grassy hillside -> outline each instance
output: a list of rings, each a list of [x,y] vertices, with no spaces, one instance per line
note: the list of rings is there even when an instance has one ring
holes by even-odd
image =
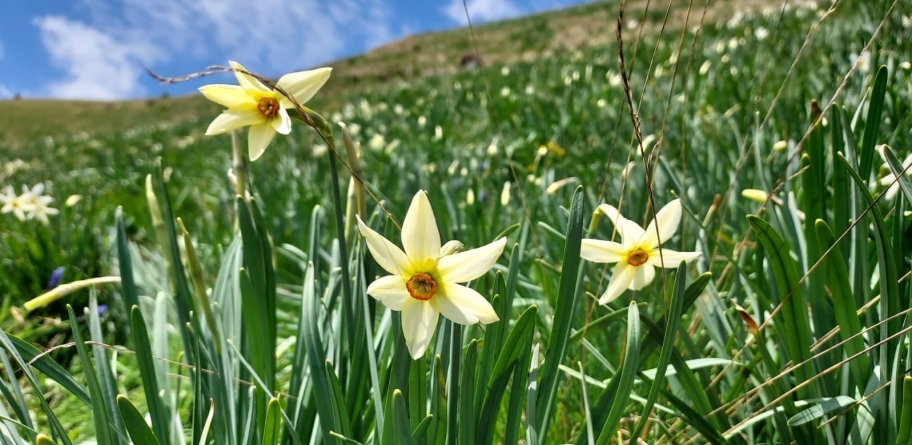
[[[328,63],[336,69],[317,101],[322,100],[321,109],[335,110],[358,92],[430,75],[451,74],[460,70],[460,60],[463,55],[475,53],[476,46],[484,65],[500,65],[556,56],[589,47],[614,43],[618,3],[614,1],[599,1],[561,10],[549,11],[526,17],[475,26],[473,39],[471,31],[465,28],[410,36],[360,55]],[[189,96],[112,102],[61,101],[53,100],[0,100],[0,148],[49,136],[56,138],[86,133],[91,136],[143,125],[184,122],[218,113],[219,107],[194,94]],[[654,34],[661,28],[666,11],[666,5],[654,2],[647,11],[645,1],[639,0],[628,3],[626,18],[645,24],[644,29],[647,34]],[[749,11],[768,4],[761,0],[721,0],[711,2],[705,13],[705,23],[725,22],[737,11]],[[669,11],[666,32],[678,31],[687,19],[687,2],[676,2]],[[688,19],[691,25],[698,23],[705,11],[696,8]],[[326,98],[336,98],[326,104]]]

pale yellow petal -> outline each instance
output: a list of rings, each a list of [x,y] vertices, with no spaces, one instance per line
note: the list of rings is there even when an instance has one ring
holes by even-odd
[[[246,93],[244,89],[239,86],[233,85],[215,84],[217,85],[207,85],[199,88],[199,91],[208,99],[228,108],[232,108],[247,107],[244,109],[253,110],[256,108],[256,102],[254,98]]]
[[[622,243],[625,248],[633,245],[642,238],[644,231],[638,224],[625,218],[615,207],[607,204],[602,204],[597,209],[609,218],[615,226],[622,239]]]
[[[256,125],[264,122],[264,118],[258,111],[242,111],[229,109],[225,111],[214,120],[207,129],[205,135],[215,135],[220,134],[247,126]]]
[[[378,265],[389,273],[403,277],[411,274],[411,268],[409,259],[401,249],[365,224],[358,216],[357,219],[360,233],[365,237],[368,248]]]
[[[461,285],[448,283],[430,300],[443,316],[456,323],[464,325],[472,325],[477,323],[488,324],[500,320],[491,304],[479,293],[473,289]]]
[[[607,304],[619,297],[630,285],[634,277],[633,267],[628,266],[626,262],[620,262],[615,267],[606,290],[602,297],[600,298],[599,303],[603,305]]]
[[[277,132],[281,134],[286,135],[290,133],[292,124],[291,119],[286,110],[280,109],[277,116],[271,119],[270,118],[270,123],[275,130]]]
[[[371,283],[367,289],[367,293],[374,298],[381,301],[386,307],[392,310],[400,311],[405,301],[411,298],[404,281],[402,277],[397,275],[390,275],[380,278]]]
[[[619,262],[623,258],[624,252],[623,246],[616,242],[592,239],[583,239],[581,245],[580,257],[589,261],[600,263],[614,263]]]
[[[264,92],[271,92],[271,90],[264,85],[257,79],[246,73],[249,71],[236,61],[229,61],[229,64],[234,71],[236,77],[241,88],[251,90],[258,90]]]
[[[250,161],[252,162],[258,159],[263,153],[273,138],[276,132],[275,128],[267,122],[263,122],[263,123],[251,126],[249,131],[248,140],[248,148]]]
[[[422,358],[429,344],[437,325],[439,314],[436,308],[431,304],[427,302],[410,298],[403,305],[401,314],[402,329],[408,349],[412,358],[416,360]]]
[[[648,263],[637,266],[628,266],[628,268],[633,269],[633,278],[628,288],[631,290],[639,290],[643,288],[654,280],[656,274],[655,267]]]
[[[674,235],[680,225],[682,216],[682,207],[679,199],[675,199],[667,204],[657,212],[655,220],[650,223],[646,229],[641,242],[652,248],[657,247],[666,241]],[[658,226],[658,236],[657,233],[656,226]]]
[[[286,74],[279,79],[277,86],[281,88],[295,99],[300,106],[309,101],[326,82],[330,76],[332,69],[327,67],[317,69]],[[282,96],[280,103],[284,108],[293,108],[292,102]]]
[[[440,253],[441,243],[437,225],[429,199],[424,191],[419,191],[413,198],[402,225],[402,239],[403,247],[414,267],[419,270],[426,270],[433,267]]]
[[[660,256],[659,248],[649,252],[648,264],[658,267],[671,268],[677,268],[682,260],[688,262],[695,260],[701,256],[701,252],[680,252],[668,249],[662,248]]]
[[[487,273],[500,257],[506,244],[506,238],[501,238],[489,244],[475,249],[441,257],[437,265],[442,281],[449,283],[464,283],[475,279]]]

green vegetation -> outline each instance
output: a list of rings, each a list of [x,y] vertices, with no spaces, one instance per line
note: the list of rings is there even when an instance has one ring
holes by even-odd
[[[905,3],[841,4],[831,15],[811,4],[719,20],[732,4],[721,2],[697,29],[702,12],[674,6],[664,33],[647,21],[643,40],[636,41],[638,23],[623,23],[625,60],[639,135],[628,110],[614,33],[616,5],[596,4],[476,29],[486,66],[462,72],[419,61],[445,42],[462,53],[465,30],[407,40],[421,55],[381,50],[335,65],[332,80],[308,105],[331,121],[339,160],[315,131],[296,119],[291,136],[276,138],[259,161],[247,165],[250,183],[232,184],[233,148],[229,136],[202,136],[220,108],[196,98],[158,99],[155,104],[200,102],[160,121],[146,112],[122,113],[123,128],[94,127],[84,135],[43,137],[40,127],[7,134],[0,152],[0,185],[43,184],[56,209],[48,224],[0,213],[0,261],[2,392],[0,442],[65,443],[374,443],[627,443],[633,435],[649,443],[906,444],[912,427],[912,397],[906,375],[912,361],[910,179],[905,162],[912,143],[912,6]],[[344,194],[351,175],[338,121],[343,121],[360,149],[367,210],[358,212],[365,223],[400,247],[401,226],[415,192],[426,189],[443,240],[457,239],[472,250],[506,235],[508,245],[493,269],[467,285],[489,300],[500,322],[465,326],[441,318],[424,357],[412,361],[401,332],[414,326],[365,292],[386,267],[367,248],[345,206],[360,207]],[[676,197],[684,204],[680,229],[662,247],[703,255],[683,268],[657,270],[655,279],[603,306],[597,303],[612,277],[613,266],[580,260],[582,238],[620,241],[609,215],[593,212],[603,202],[642,227]],[[63,283],[99,276],[119,276],[122,284],[90,288],[28,313],[24,302],[41,293],[57,267],[64,267]],[[593,45],[552,46],[578,31],[565,25],[592,16]],[[631,5],[624,18],[642,21],[642,5]],[[552,33],[525,31],[544,22]],[[898,175],[896,195],[883,193]],[[356,63],[373,73],[357,75]]]

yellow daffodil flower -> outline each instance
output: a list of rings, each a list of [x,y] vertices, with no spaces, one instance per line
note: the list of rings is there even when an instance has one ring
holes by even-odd
[[[589,261],[603,263],[618,263],[615,267],[606,290],[599,300],[600,304],[606,304],[620,296],[626,289],[639,290],[652,282],[655,276],[655,267],[677,268],[681,261],[692,261],[700,256],[701,252],[679,252],[659,247],[662,243],[674,235],[680,225],[682,214],[681,202],[677,199],[664,206],[656,215],[656,219],[650,223],[645,230],[636,223],[625,218],[615,207],[605,204],[600,205],[597,211],[605,215],[613,222],[621,239],[622,243],[592,239],[582,239],[581,257]]]
[[[198,90],[207,98],[228,108],[209,125],[205,135],[214,135],[249,126],[248,146],[250,161],[260,158],[276,132],[287,135],[291,130],[291,120],[286,110],[295,105],[278,91],[270,88],[249,74],[245,68],[235,61],[229,61],[240,85],[205,85]],[[310,100],[329,78],[332,68],[320,68],[314,70],[304,71],[287,74],[281,77],[276,85],[290,95],[301,105]]]
[[[436,221],[426,192],[420,191],[414,196],[402,225],[402,243],[404,251],[365,224],[358,218],[360,232],[366,239],[368,248],[378,265],[391,274],[377,279],[368,286],[367,293],[390,309],[401,312],[402,330],[412,359],[420,359],[428,347],[440,314],[456,323],[465,325],[493,323],[500,320],[490,303],[479,292],[460,284],[476,279],[489,271],[503,252],[507,239],[501,238],[480,248],[458,252],[460,244],[452,241],[442,246]]]

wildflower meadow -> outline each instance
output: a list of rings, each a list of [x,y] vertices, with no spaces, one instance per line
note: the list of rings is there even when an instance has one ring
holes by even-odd
[[[145,123],[111,132],[35,138],[0,146],[0,445],[41,444],[155,445],[338,444],[912,444],[912,23],[912,2],[846,0],[737,6],[707,14],[708,4],[673,2],[628,10],[622,1],[583,6],[610,13],[609,33],[589,46],[556,48],[539,57],[465,68],[348,91],[327,93],[345,68],[326,66],[267,78],[239,59],[195,73],[152,73],[164,83],[196,82],[207,104],[191,119]]]

